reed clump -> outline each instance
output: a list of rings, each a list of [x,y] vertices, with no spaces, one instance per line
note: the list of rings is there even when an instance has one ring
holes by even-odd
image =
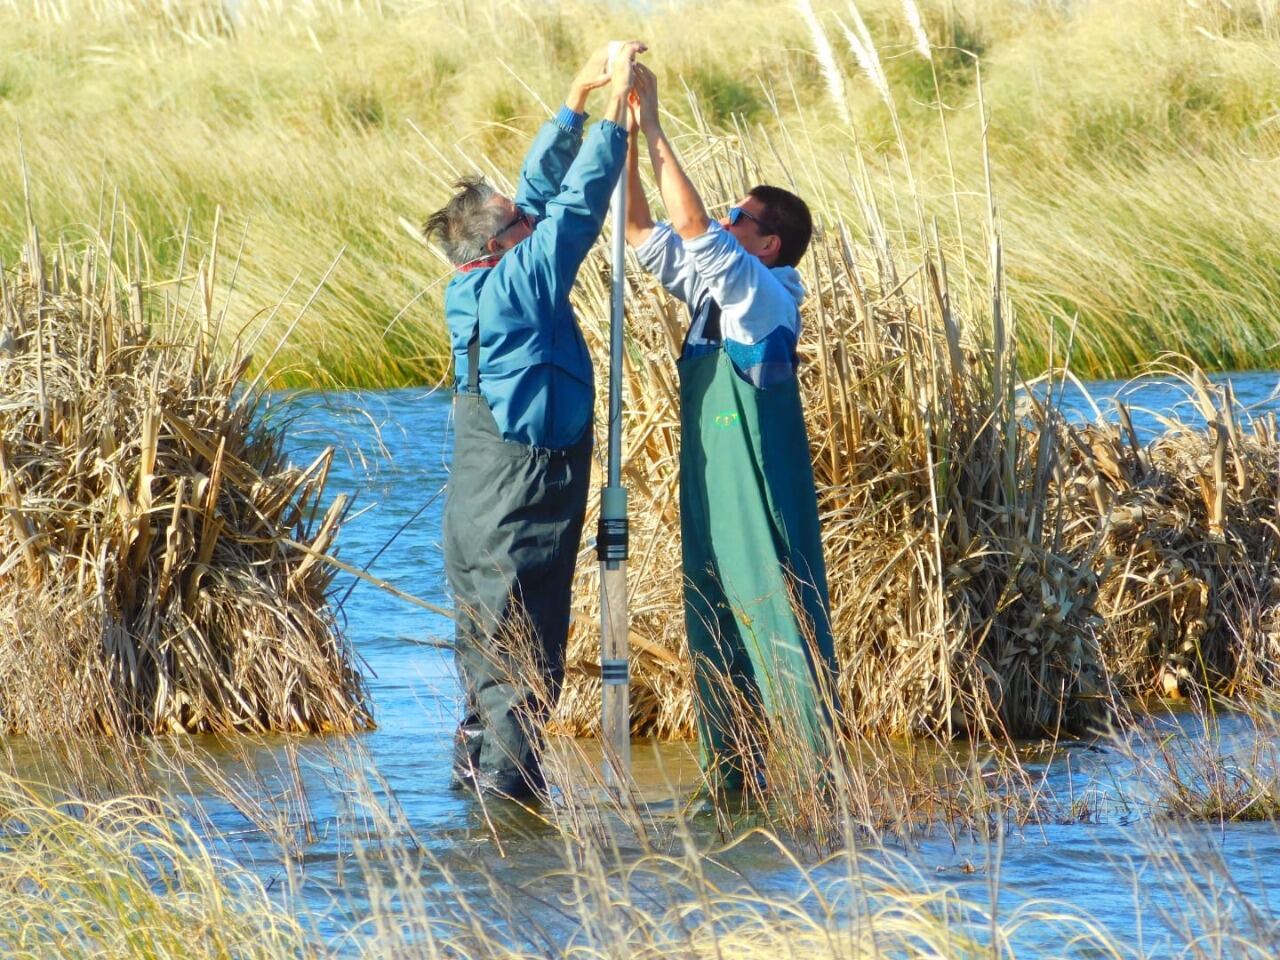
[[[319,507],[331,454],[300,470],[286,461],[280,432],[261,423],[261,391],[240,382],[248,360],[236,350],[214,354],[221,312],[212,304],[213,259],[201,264],[189,289],[144,281],[140,242],[119,266],[109,240],[74,256],[62,247],[46,259],[33,228],[21,263],[0,275],[3,351],[0,355],[0,557],[0,730],[41,735],[178,731],[349,731],[372,726],[363,685],[325,599],[334,571],[325,561],[344,510],[343,500]]]
[[[1103,653],[1112,675],[1122,680],[1127,694],[1181,697],[1201,690],[1234,697],[1274,686],[1280,661],[1280,580],[1277,576],[1280,536],[1275,524],[1280,485],[1276,470],[1280,446],[1274,414],[1246,420],[1228,384],[1212,384],[1194,364],[1182,360],[1153,366],[1152,374],[1183,383],[1203,425],[1193,425],[1171,415],[1160,418],[1166,431],[1147,443],[1141,442],[1127,406],[1118,405],[1118,422],[1061,426],[1065,482],[1050,492],[1068,518],[1065,537],[1073,553],[1085,559],[1096,572]]]
[[[1107,717],[1109,688],[1096,639],[1095,577],[1058,539],[1062,520],[1044,494],[1059,460],[1050,434],[1025,430],[1015,414],[1016,344],[996,262],[993,272],[995,295],[983,317],[961,317],[953,307],[944,262],[927,248],[913,264],[885,244],[856,247],[845,224],[836,223],[812,246],[800,354],[810,442],[820,499],[843,703],[855,727],[882,734],[992,735],[1085,730]],[[673,360],[682,338],[685,310],[643,279],[634,279],[625,393],[632,415],[625,432],[625,478],[635,498],[631,582],[637,699],[633,712],[638,733],[691,733],[692,700],[683,669],[677,461],[679,396]],[[580,667],[561,700],[560,721],[576,732],[594,729],[599,694],[589,670]],[[605,322],[607,289],[601,270],[581,276],[579,315]],[[729,185],[720,199],[741,195],[749,184],[734,171],[703,166],[700,178]],[[571,648],[572,663],[594,661],[595,630],[581,629]],[[598,593],[594,568],[586,564],[575,588],[579,602],[590,606]],[[883,239],[881,224],[870,222],[862,229]],[[605,367],[603,337],[594,344]],[[594,623],[594,608],[580,622]]]

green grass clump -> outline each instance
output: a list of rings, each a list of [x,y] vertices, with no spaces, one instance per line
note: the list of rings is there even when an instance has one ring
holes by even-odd
[[[270,899],[259,880],[239,866],[213,854],[204,840],[173,808],[155,798],[123,797],[96,804],[44,796],[7,774],[0,774],[0,877],[0,952],[10,957],[131,958],[198,960],[233,957],[249,960],[302,956],[307,940],[299,921]]]

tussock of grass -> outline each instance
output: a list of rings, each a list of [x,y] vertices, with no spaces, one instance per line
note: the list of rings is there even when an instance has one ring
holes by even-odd
[[[1167,432],[1147,444],[1140,444],[1127,409],[1120,407],[1120,424],[1063,428],[1065,482],[1054,490],[1068,517],[1065,540],[1098,573],[1097,613],[1103,618],[1102,645],[1109,669],[1132,694],[1185,696],[1196,690],[1213,690],[1231,697],[1274,686],[1280,666],[1280,585],[1275,576],[1280,540],[1274,521],[1280,486],[1276,471],[1280,447],[1274,415],[1249,421],[1226,386],[1211,384],[1199,369],[1173,359],[1151,369],[1165,380],[1181,381],[1206,424],[1195,428],[1169,416],[1161,418]]]
[[[108,243],[73,254],[62,246],[47,258],[33,227],[24,260],[0,278],[0,309],[5,341],[0,363],[0,498],[5,512],[0,527],[0,622],[6,641],[0,654],[0,729],[66,739],[88,732],[231,731],[350,731],[372,725],[361,681],[329,610],[326,594],[334,571],[323,561],[337,531],[344,502],[319,510],[330,453],[303,470],[286,463],[280,435],[258,422],[259,391],[240,382],[247,362],[237,353],[212,355],[224,314],[211,301],[214,261],[202,263],[191,286],[149,283],[137,244],[119,267]]]
[[[300,923],[269,898],[260,881],[243,868],[213,855],[205,842],[172,807],[150,797],[124,797],[90,805],[71,798],[50,799],[6,774],[0,774],[0,877],[0,952],[12,957],[119,958],[199,960],[232,957],[263,960],[303,955],[307,940]]]

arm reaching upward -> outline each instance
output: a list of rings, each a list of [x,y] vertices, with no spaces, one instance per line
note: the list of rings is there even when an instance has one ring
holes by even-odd
[[[617,45],[609,66],[610,99],[602,118],[612,122],[625,130],[628,126],[628,104],[635,73],[642,66],[635,62],[635,57],[647,49],[644,43],[637,41],[627,41]]]
[[[662,129],[659,118],[656,75],[639,63],[634,70],[634,86],[639,124],[647,140],[651,162],[661,195],[673,228],[682,239],[691,239],[707,232],[710,221],[702,200],[682,167],[674,150]]]
[[[606,43],[594,50],[572,81],[564,103],[572,112],[582,115],[585,111],[587,99],[590,92],[609,83],[611,78],[608,64],[610,44]]]
[[[587,100],[590,92],[607,85],[611,86],[611,98],[604,117],[622,125],[617,104],[619,74],[624,72],[618,63],[629,64],[646,46],[636,40],[620,44],[603,44],[594,51],[575,76],[569,87],[564,103],[556,117],[544,124],[531,146],[521,170],[515,201],[516,205],[540,218],[545,217],[547,205],[560,191],[566,174],[580,147]],[[611,65],[609,56],[612,48],[618,51]],[[626,92],[621,95],[625,104]]]
[[[584,146],[565,175],[559,192],[545,204],[545,214],[525,240],[510,247],[495,270],[495,279],[489,285],[505,282],[516,275],[535,279],[534,292],[554,303],[567,298],[582,261],[599,234],[611,194],[624,165],[628,135],[625,125],[635,55],[645,49],[641,42],[621,43],[610,68],[611,100],[602,120],[588,133]]]
[[[633,104],[629,117],[629,139],[626,171],[627,183],[626,214],[625,232],[627,243],[633,247],[638,247],[649,237],[655,226],[650,208],[639,176],[638,145],[638,118]]]

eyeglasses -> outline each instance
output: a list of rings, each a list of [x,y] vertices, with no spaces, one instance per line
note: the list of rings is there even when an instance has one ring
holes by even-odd
[[[775,234],[776,230],[770,224],[758,217],[752,214],[744,208],[740,206],[733,206],[728,211],[728,219],[730,226],[737,226],[744,218],[756,224],[762,233]]]
[[[517,207],[515,215],[512,219],[493,234],[490,239],[495,240],[509,230],[518,225],[532,226],[532,221],[528,214],[523,210]]]

